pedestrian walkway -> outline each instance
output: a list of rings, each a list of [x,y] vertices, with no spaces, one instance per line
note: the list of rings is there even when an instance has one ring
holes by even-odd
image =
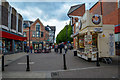
[[[15,72],[4,72],[3,74],[3,78],[29,78],[27,79],[32,78],[51,78],[51,73],[49,72],[33,72],[35,71],[31,72],[22,72],[16,71],[18,72],[13,71]]]
[[[16,60],[19,59],[24,56],[28,54],[24,52],[20,52],[22,53],[17,53],[8,55],[4,55],[5,63],[5,65],[7,65]]]
[[[33,54],[35,53],[29,54],[30,60],[30,71],[28,72],[26,72],[26,58],[25,56],[15,61],[9,65],[5,67],[5,72],[3,72],[3,76],[6,78],[19,78],[23,76],[24,76],[23,78],[41,78],[86,78],[84,77],[91,78],[103,78],[112,78],[117,77],[118,67],[116,61],[116,57],[114,60],[112,64],[105,64],[101,62],[100,63],[101,66],[99,67],[96,66],[96,62],[89,62],[82,59],[74,55],[72,50],[69,50],[66,55],[66,60],[67,70],[64,70],[63,63],[63,54],[55,53],[53,49],[51,53],[39,53]],[[63,52],[64,54],[64,49]]]
[[[0,60],[2,58],[2,54],[0,54]]]

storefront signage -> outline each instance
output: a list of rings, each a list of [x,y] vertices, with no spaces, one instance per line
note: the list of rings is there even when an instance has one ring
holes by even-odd
[[[73,37],[79,34],[77,31],[76,33],[72,34],[71,37]]]
[[[102,32],[104,30],[101,28],[95,28],[94,31],[97,32]]]
[[[95,14],[92,18],[92,22],[96,25],[100,24],[101,20],[100,16],[97,14]]]
[[[114,55],[114,35],[113,34],[109,34],[109,46],[110,48],[109,49],[110,55]]]

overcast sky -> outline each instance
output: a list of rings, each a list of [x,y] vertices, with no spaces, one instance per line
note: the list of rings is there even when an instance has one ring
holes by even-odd
[[[20,13],[23,17],[24,21],[25,20],[35,21],[38,17],[39,18],[41,22],[42,22],[44,26],[48,25],[52,26],[56,26],[56,37],[58,33],[63,29],[67,22],[68,25],[70,20],[69,17],[68,18],[67,14],[71,6],[84,3],[85,2],[16,2],[12,1],[12,3],[10,0],[6,0],[10,3],[10,5],[16,9],[18,13]],[[87,3],[86,5],[86,9],[87,9],[96,2],[93,2],[90,4]]]

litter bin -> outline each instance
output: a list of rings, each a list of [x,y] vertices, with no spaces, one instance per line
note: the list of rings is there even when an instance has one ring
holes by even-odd
[[[74,51],[74,56],[77,56],[77,51]]]

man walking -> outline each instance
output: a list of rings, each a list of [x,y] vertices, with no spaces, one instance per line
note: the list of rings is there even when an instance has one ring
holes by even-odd
[[[31,52],[32,54],[32,49],[33,49],[31,45],[30,47]]]
[[[62,52],[62,44],[60,44],[60,55]]]
[[[64,47],[65,53],[67,53],[67,43]]]

